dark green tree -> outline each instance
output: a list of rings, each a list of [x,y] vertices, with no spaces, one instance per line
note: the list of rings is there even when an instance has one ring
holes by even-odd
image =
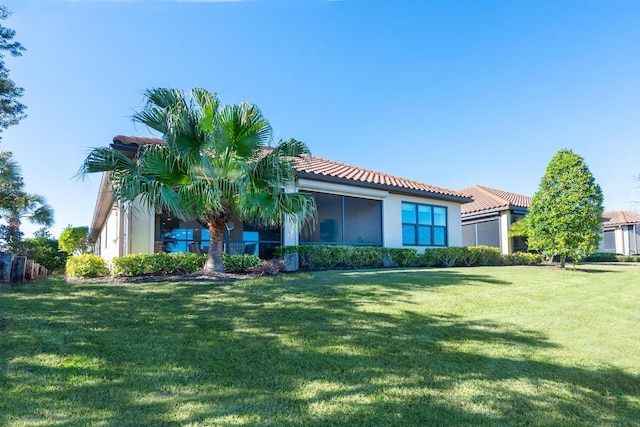
[[[603,193],[581,156],[566,148],[557,152],[550,162],[542,179],[538,190],[533,197],[527,218],[528,222],[528,245],[530,249],[539,251],[546,257],[558,256],[561,268],[565,267],[566,258],[570,258],[575,263],[597,250],[602,234]]]
[[[10,77],[9,70],[6,66],[5,61],[5,55],[8,54],[15,57],[20,56],[25,49],[19,42],[14,41],[15,31],[0,24],[0,132],[10,126],[16,124],[22,119],[26,117],[25,111],[26,107],[18,101],[23,94],[23,89],[17,86]],[[9,17],[11,13],[5,6],[0,6],[0,21]]]
[[[0,239],[9,246],[23,238],[20,229],[23,218],[34,224],[49,226],[53,225],[53,210],[42,196],[24,191],[24,183],[19,165],[13,160],[12,152],[0,151],[0,216],[7,224],[0,226]]]
[[[92,150],[81,168],[81,173],[110,172],[108,176],[114,196],[117,200],[128,202],[139,198],[148,207],[157,211],[168,211],[183,219],[198,219],[209,227],[210,241],[205,271],[224,271],[222,256],[225,225],[233,216],[260,227],[280,225],[286,218],[303,223],[315,215],[315,202],[311,196],[287,191],[295,184],[296,174],[293,161],[309,153],[305,143],[292,139],[281,141],[271,148],[272,129],[269,123],[256,106],[246,103],[221,107],[216,95],[203,89],[192,89],[189,94],[178,90],[160,88],[146,91],[146,105],[133,119],[162,134],[165,143],[142,146],[134,160],[119,151],[109,148],[99,148]]]
[[[56,273],[64,273],[66,262],[68,254],[60,249],[58,244],[58,240],[55,239],[44,229],[34,233],[35,238],[30,238],[19,241],[13,243],[9,249],[15,256],[25,256],[46,267],[47,269]]]
[[[87,226],[73,227],[69,224],[62,232],[59,238],[59,245],[61,249],[70,255],[79,255],[84,253],[88,253],[91,247],[89,243],[89,229]]]

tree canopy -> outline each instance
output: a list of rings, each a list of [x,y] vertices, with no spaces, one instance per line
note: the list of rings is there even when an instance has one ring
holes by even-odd
[[[0,151],[0,217],[5,220],[6,224],[0,225],[0,239],[10,246],[23,238],[20,229],[23,218],[34,224],[49,226],[53,225],[53,210],[43,197],[37,194],[27,193],[24,189],[24,182],[19,165],[15,161],[11,152],[5,151]]]
[[[582,158],[571,150],[564,149],[557,152],[548,165],[537,192],[533,196],[527,219],[528,223],[528,245],[530,249],[538,250],[545,256],[559,256],[561,267],[565,267],[566,258],[570,258],[574,263],[594,252],[598,248],[602,235],[603,195],[599,186]]]
[[[89,237],[89,229],[87,226],[73,227],[69,224],[62,232],[58,240],[61,251],[62,250],[70,255],[78,255],[86,253],[90,250]]]
[[[26,107],[18,101],[23,94],[23,89],[15,84],[8,74],[10,70],[6,67],[5,60],[5,55],[8,54],[15,57],[20,56],[25,49],[19,42],[14,41],[15,31],[0,24],[0,132],[10,126],[16,124],[22,119],[26,117],[25,111]],[[0,21],[5,19],[12,13],[4,6],[0,6]]]
[[[128,202],[138,199],[149,208],[158,212],[166,211],[183,219],[198,219],[209,228],[210,241],[205,271],[224,271],[222,259],[225,224],[234,217],[257,226],[269,227],[279,225],[287,218],[303,223],[315,215],[315,202],[311,196],[289,191],[295,184],[296,174],[294,160],[310,153],[305,144],[294,139],[281,140],[271,148],[272,128],[257,106],[247,103],[221,107],[216,94],[197,88],[187,92],[173,89],[155,88],[145,91],[146,106],[134,115],[134,120],[161,134],[165,143],[141,146],[134,159],[112,148],[97,148],[91,151],[81,168],[81,173],[107,172],[113,195],[116,200]]]

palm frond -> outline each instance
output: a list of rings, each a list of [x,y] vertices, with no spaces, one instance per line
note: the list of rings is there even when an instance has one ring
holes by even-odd
[[[135,161],[131,159],[121,152],[108,147],[102,147],[91,150],[91,151],[83,163],[78,173],[78,175],[83,177],[90,173],[113,171],[133,171],[136,167]]]

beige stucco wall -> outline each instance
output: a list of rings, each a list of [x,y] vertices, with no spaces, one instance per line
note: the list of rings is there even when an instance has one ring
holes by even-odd
[[[301,179],[298,184],[298,190],[316,191],[342,195],[381,200],[383,212],[383,246],[402,248],[402,214],[401,205],[403,201],[408,202],[447,207],[448,246],[462,246],[461,204],[459,203],[406,195],[394,194],[387,191],[349,186]],[[419,250],[423,250],[427,247],[420,247],[410,246]]]
[[[108,262],[112,260],[115,257],[121,256],[121,224],[122,212],[119,208],[114,207],[108,213],[100,234],[99,242],[100,247],[95,250]]]
[[[394,194],[389,194],[389,196],[383,200],[383,245],[386,247],[402,248],[402,216],[401,203],[406,202],[428,204],[447,208],[447,218],[448,246],[462,246],[461,205],[457,203],[411,196]],[[425,246],[418,247],[410,246],[421,251],[428,247]]]
[[[507,255],[513,252],[512,244],[512,240],[509,235],[510,228],[511,224],[511,210],[500,211],[500,247],[502,254]]]
[[[137,200],[133,202],[128,210],[129,236],[129,247],[128,254],[149,253],[154,253],[155,216],[155,212],[151,212],[143,206]]]

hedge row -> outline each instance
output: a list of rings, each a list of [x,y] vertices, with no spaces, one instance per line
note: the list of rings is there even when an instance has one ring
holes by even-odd
[[[107,267],[104,260],[100,256],[89,254],[71,257],[67,261],[66,272],[69,277],[90,278],[98,277],[107,275],[133,277],[133,276],[187,274],[202,270],[206,260],[206,255],[191,253],[160,253],[156,254],[137,254],[114,258],[111,273]],[[262,262],[258,256],[242,254],[236,255],[223,254],[223,261],[226,272],[242,273],[257,268]],[[264,274],[273,274],[274,266],[270,265],[264,267]]]
[[[638,255],[630,256],[620,255],[613,253],[594,253],[582,261],[589,262],[640,262],[640,256]]]
[[[279,248],[277,253],[281,256],[288,254],[297,253],[299,257],[299,268],[312,270],[335,269],[424,266],[431,267],[518,265],[530,265],[542,263],[542,258],[536,254],[518,252],[507,256],[502,255],[498,248],[484,246],[435,248],[426,249],[424,253],[420,254],[415,249],[326,245],[305,245],[303,246],[288,246]]]

